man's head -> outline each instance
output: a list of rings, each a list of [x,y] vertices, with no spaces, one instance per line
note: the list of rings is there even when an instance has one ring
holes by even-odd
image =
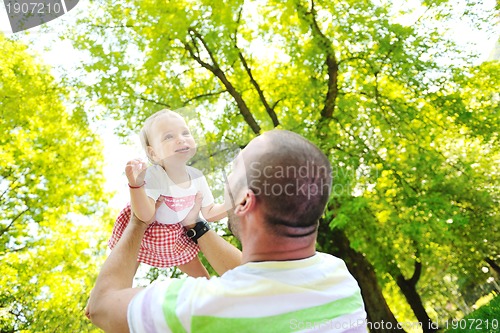
[[[239,219],[245,216],[236,217],[233,212],[238,211],[238,206],[245,201],[245,196],[251,195],[269,232],[285,238],[299,238],[315,235],[319,218],[322,214],[329,197],[331,186],[331,166],[326,156],[314,145],[299,135],[288,131],[274,130],[265,133],[250,142],[235,161],[233,173],[229,180],[230,190],[226,191],[226,202],[234,200],[234,207],[229,211],[230,227],[237,237]]]

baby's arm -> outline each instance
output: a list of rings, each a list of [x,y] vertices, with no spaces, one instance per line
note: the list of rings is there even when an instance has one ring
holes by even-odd
[[[211,204],[211,205],[204,207],[200,208],[203,216],[206,220],[210,222],[217,221],[227,216],[227,214],[226,209],[224,204]]]
[[[225,208],[225,204],[214,204],[214,199],[211,191],[205,177],[198,171],[202,177],[199,176],[197,186],[203,197],[203,202],[204,206],[202,206],[201,211],[202,215],[207,221],[212,222],[217,221],[227,216],[227,209]]]
[[[145,182],[144,178],[146,169],[147,167],[145,163],[137,159],[128,162],[125,171],[127,178],[129,182],[131,206],[132,210],[139,220],[146,221],[150,221],[154,217],[155,211],[155,200],[147,196],[144,188]]]

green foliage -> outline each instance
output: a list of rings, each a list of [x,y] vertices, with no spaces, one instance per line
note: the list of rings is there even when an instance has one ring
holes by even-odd
[[[111,3],[95,2],[90,12],[71,34],[75,46],[91,54],[90,61],[82,67],[96,78],[92,85],[76,80],[83,97],[105,107],[104,115],[123,121],[122,133],[136,128],[148,115],[163,107],[197,106],[204,123],[207,142],[228,142],[242,147],[257,133],[276,127],[293,130],[317,143],[334,164],[334,187],[325,217],[331,228],[342,228],[348,236],[352,247],[363,254],[375,266],[380,283],[392,287],[397,276],[412,277],[416,262],[422,263],[423,271],[417,286],[427,308],[442,316],[458,316],[466,292],[472,284],[484,285],[487,278],[481,270],[485,258],[498,258],[499,152],[497,125],[499,121],[498,62],[473,66],[474,51],[461,49],[447,36],[446,26],[451,20],[466,19],[478,27],[486,27],[494,13],[480,10],[477,3],[438,1],[419,3],[415,8],[368,1],[270,1],[180,1],[159,7],[155,1],[115,1]],[[457,305],[450,311],[448,301]]]
[[[447,333],[458,333],[476,331],[491,333],[496,333],[500,328],[500,324],[499,320],[500,316],[500,298],[498,295],[487,304],[482,306],[478,309],[461,319],[447,323],[443,326],[451,328],[444,331]]]
[[[90,217],[97,212],[103,217],[103,200],[100,143],[97,137],[89,129],[85,114],[65,109],[63,102],[66,92],[56,84],[47,67],[42,65],[28,53],[25,46],[18,42],[10,41],[0,34],[0,46],[2,50],[0,65],[0,148],[0,259],[2,263],[0,274],[0,332],[93,331],[83,314],[87,296],[96,274],[96,258],[103,254],[102,235],[91,225]]]

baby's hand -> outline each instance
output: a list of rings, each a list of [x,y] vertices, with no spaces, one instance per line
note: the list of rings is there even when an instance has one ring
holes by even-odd
[[[140,186],[144,184],[145,172],[147,168],[147,164],[143,161],[139,159],[133,159],[127,163],[125,170],[125,173],[127,177],[130,186]]]
[[[196,222],[197,218],[198,218],[201,207],[202,202],[203,200],[203,196],[201,192],[197,192],[195,199],[193,208],[188,213],[186,217],[181,221],[181,224],[187,227],[193,227]]]

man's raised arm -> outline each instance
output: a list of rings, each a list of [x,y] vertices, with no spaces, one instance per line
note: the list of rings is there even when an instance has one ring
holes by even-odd
[[[213,230],[209,230],[197,240],[199,246],[202,252],[210,264],[219,275],[223,274],[227,271],[241,265],[241,251],[224,239]]]
[[[136,294],[142,290],[141,288],[132,288],[133,279],[137,268],[137,258],[142,238],[148,225],[138,219],[133,215],[122,236],[104,263],[96,281],[95,286],[91,293],[87,309],[87,314],[91,321],[106,332],[129,332],[127,317],[127,311],[129,303]]]
[[[241,265],[241,251],[225,240],[213,230],[208,230],[201,237],[196,238],[200,249],[210,264],[219,275],[221,275],[227,271]],[[195,200],[195,205],[191,211],[187,215],[185,219],[181,222],[187,230],[193,229],[197,223],[204,223],[195,221],[199,221],[199,208],[197,212],[196,207],[201,207],[202,197],[201,193],[197,193]]]

